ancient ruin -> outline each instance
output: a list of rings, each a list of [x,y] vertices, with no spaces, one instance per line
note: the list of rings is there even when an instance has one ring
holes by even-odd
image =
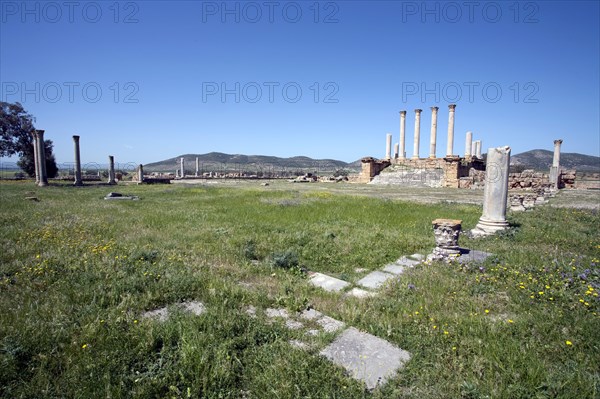
[[[471,232],[475,236],[483,236],[493,234],[508,227],[508,223],[506,220],[506,213],[508,194],[508,175],[511,149],[507,146],[503,147],[493,148],[488,149],[488,154],[486,174],[486,182],[484,192],[483,213],[477,225]]]
[[[115,175],[114,161],[114,157],[110,155],[109,156],[109,162],[108,179],[108,183],[109,185],[113,185],[116,184]]]
[[[35,130],[34,134],[35,156],[35,168],[39,179],[36,179],[39,187],[48,186],[48,182],[46,168],[46,161],[44,139],[44,130]]]
[[[430,135],[430,149],[427,158],[421,158],[419,154],[421,109],[415,109],[415,121],[413,141],[413,154],[411,158],[406,158],[405,145],[406,111],[400,111],[400,141],[398,145],[397,157],[380,160],[370,157],[362,158],[362,171],[356,182],[369,183],[385,169],[391,166],[393,171],[399,171],[399,176],[395,176],[393,184],[413,186],[448,187],[461,188],[461,178],[473,176],[478,172],[482,172],[486,169],[479,150],[479,156],[475,156],[475,151],[471,152],[472,132],[467,132],[467,144],[470,150],[465,152],[465,158],[453,154],[455,104],[450,104],[449,107],[447,156],[438,159],[436,155],[437,141],[437,127],[438,107],[431,107],[432,115]],[[388,133],[387,143],[391,143],[391,138]]]
[[[83,185],[82,178],[81,167],[79,142],[80,136],[76,135],[73,135],[74,146],[75,166],[75,170],[74,172],[75,176],[74,185],[77,186],[81,186]]]
[[[427,258],[430,260],[449,260],[460,255],[460,249],[458,245],[458,241],[461,230],[462,222],[461,220],[447,219],[436,219],[432,221],[436,244],[432,254]]]

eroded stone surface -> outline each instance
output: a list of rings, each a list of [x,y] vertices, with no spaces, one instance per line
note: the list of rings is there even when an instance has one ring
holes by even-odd
[[[162,322],[167,320],[169,315],[169,311],[168,311],[167,307],[157,309],[153,310],[144,312],[141,317],[144,318],[154,319]]]
[[[302,323],[295,320],[288,319],[285,323],[287,328],[293,330],[301,329],[303,326],[303,324]]]
[[[266,316],[269,318],[274,318],[278,317],[282,318],[287,319],[289,318],[289,314],[287,310],[285,309],[279,309],[267,308],[265,311]]]
[[[323,329],[324,331],[329,332],[334,332],[345,327],[345,323],[327,316],[323,316],[323,317],[317,320],[316,323],[320,325]]]
[[[411,267],[421,263],[420,260],[416,260],[405,257],[402,257],[396,261],[395,264],[403,266]]]
[[[307,320],[314,320],[319,318],[323,316],[324,315],[320,312],[314,309],[307,309],[303,311],[302,310],[300,317]]]
[[[314,272],[310,277],[310,282],[314,285],[324,289],[331,292],[338,292],[350,285],[350,283],[318,272]]]
[[[405,268],[404,267],[404,266],[396,264],[392,264],[385,266],[383,269],[383,271],[396,275],[399,275],[403,273]]]
[[[359,298],[364,298],[371,297],[377,295],[373,292],[372,292],[355,287],[356,288],[351,289],[348,293],[349,296],[353,296]]]
[[[485,261],[489,256],[494,255],[491,253],[476,250],[472,250],[463,248],[461,248],[461,252],[460,256],[455,259],[460,263],[477,263]]]
[[[361,332],[355,328],[350,327],[338,336],[333,342],[319,353],[334,363],[341,366],[349,372],[353,378],[364,382],[368,389],[373,389],[379,385],[383,385],[389,378],[393,377],[398,370],[403,367],[410,358],[410,353],[397,347],[382,339],[367,333]]]
[[[388,280],[394,277],[394,275],[380,271],[375,271],[370,273],[366,276],[357,282],[357,284],[367,288],[374,289],[378,289],[384,283]]]
[[[189,302],[184,302],[180,305],[183,309],[196,315],[199,315],[203,313],[206,309],[205,305],[202,303],[198,301],[187,301]]]

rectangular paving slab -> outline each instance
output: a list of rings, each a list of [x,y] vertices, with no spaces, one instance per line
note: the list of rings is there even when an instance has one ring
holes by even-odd
[[[485,261],[488,257],[492,255],[492,253],[485,252],[476,250],[472,250],[464,248],[460,248],[461,253],[457,260],[460,263],[477,263]]]
[[[370,273],[357,282],[357,284],[367,288],[374,289],[378,289],[383,283],[392,278],[395,277],[393,274],[386,273],[381,271],[375,271]]]
[[[382,384],[395,375],[398,370],[402,368],[410,358],[410,353],[397,347],[382,339],[367,333],[361,332],[352,326],[343,332],[328,346],[319,353],[347,370],[353,378],[364,382],[369,391]]]
[[[386,266],[383,268],[383,271],[396,275],[399,275],[403,273],[405,267],[401,265],[395,264],[391,264]]]
[[[351,284],[347,282],[318,272],[313,272],[309,279],[312,284],[319,287],[331,292],[338,292],[342,290]]]

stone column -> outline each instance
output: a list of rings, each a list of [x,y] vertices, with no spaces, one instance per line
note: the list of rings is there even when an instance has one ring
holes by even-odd
[[[472,133],[473,132],[469,131],[466,133],[465,152],[465,158],[467,159],[471,159],[472,157]]]
[[[39,169],[39,179],[38,186],[47,186],[48,184],[46,166],[46,161],[44,139],[44,130],[36,130],[36,135],[37,153]]]
[[[482,159],[482,155],[481,150],[482,146],[482,142],[481,140],[477,140],[476,143],[476,154],[477,158]]]
[[[199,175],[199,159],[200,158],[196,157],[195,170],[195,177],[198,177]]]
[[[489,148],[486,165],[486,172],[484,193],[483,212],[479,221],[472,233],[475,237],[493,234],[508,227],[506,219],[506,213],[508,194],[508,177],[511,147],[505,146],[506,147]]]
[[[386,136],[386,152],[385,159],[390,161],[391,157],[392,137],[392,134],[388,133]]]
[[[405,135],[406,115],[406,111],[400,111],[400,138],[399,145],[400,145],[399,152],[399,158],[401,159],[405,159],[406,157],[405,142]]]
[[[399,143],[396,143],[394,146],[394,159],[398,159],[399,155]]]
[[[429,158],[436,158],[436,146],[437,124],[437,119],[438,107],[431,107],[432,115],[431,123],[430,140],[430,149]]]
[[[563,141],[562,139],[557,139],[559,140],[554,140],[554,149],[553,162],[550,170],[549,181],[550,185],[551,183],[551,188],[555,189],[559,189],[560,167],[560,148]]]
[[[454,133],[454,121],[456,104],[451,104],[447,107],[449,108],[448,131],[448,138],[446,154],[447,157],[452,157],[453,155]]]
[[[445,219],[436,219],[432,221],[435,238],[436,246],[431,254],[426,258],[429,260],[442,260],[451,261],[456,259],[461,253],[458,243],[462,222],[461,220]]]
[[[33,140],[32,140],[34,152],[34,160],[35,180],[36,184],[39,184],[40,176],[39,165],[39,161],[37,145],[37,136],[35,130],[31,131],[32,136]]]
[[[75,176],[74,185],[77,186],[81,186],[83,185],[81,172],[80,149],[79,142],[80,138],[81,137],[77,135],[73,135],[74,148],[75,166]]]
[[[143,183],[144,177],[143,165],[141,164],[139,164],[138,169],[138,183]]]
[[[116,184],[115,176],[114,161],[114,157],[109,155],[109,169],[108,173],[109,177],[108,184],[112,185]]]
[[[420,118],[422,110],[420,109],[415,109],[415,120],[414,135],[414,139],[413,154],[412,159],[419,159],[419,152],[420,130]]]
[[[185,177],[184,164],[184,157],[181,157],[180,162],[180,170],[181,178],[183,178]]]
[[[471,148],[471,151],[472,157],[476,157],[476,153],[477,145],[476,141],[473,141]]]

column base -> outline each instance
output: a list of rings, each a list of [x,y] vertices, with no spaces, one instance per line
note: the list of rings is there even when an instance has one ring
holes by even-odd
[[[473,237],[480,237],[485,236],[492,235],[500,231],[507,229],[509,226],[506,220],[495,221],[487,219],[481,217],[478,223],[475,228],[470,231]]]
[[[77,182],[77,181],[72,185],[77,186],[83,186],[83,182],[81,181]]]
[[[421,158],[417,155],[414,156],[413,155],[411,159],[417,160]]]
[[[429,155],[429,159],[436,159],[436,156],[434,155]]]

